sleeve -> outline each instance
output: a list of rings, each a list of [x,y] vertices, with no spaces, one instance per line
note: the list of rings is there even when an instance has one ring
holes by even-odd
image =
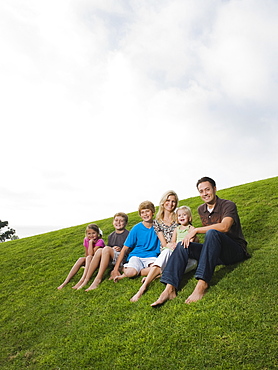
[[[161,231],[163,232],[162,228],[161,227],[161,226],[157,220],[154,220],[153,222],[153,226],[156,234],[159,234],[157,233]]]
[[[104,241],[102,240],[104,239],[98,239],[95,245],[96,246],[103,248],[105,245]]]
[[[229,217],[233,218],[234,222],[236,222],[237,218],[237,208],[235,204],[231,201],[227,201],[223,206],[222,213],[222,221],[224,217]]]
[[[89,240],[85,237],[83,241],[83,246],[86,248],[88,248],[89,244],[88,241]]]
[[[135,225],[131,230],[128,235],[124,243],[124,245],[130,248],[132,248],[136,245],[137,237],[137,225]]]

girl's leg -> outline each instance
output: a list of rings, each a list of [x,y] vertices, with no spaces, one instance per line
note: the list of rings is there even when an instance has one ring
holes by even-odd
[[[77,289],[80,289],[86,285],[89,281],[92,275],[99,266],[102,258],[103,249],[101,248],[99,248],[96,252],[91,261],[85,274],[85,270],[84,272],[82,281],[79,282]]]
[[[93,258],[93,256],[87,256],[86,258],[84,271],[82,276],[78,282],[78,283],[71,288],[75,289],[78,289],[79,287],[83,282],[86,276],[91,262]]]
[[[143,284],[138,291],[130,300],[131,302],[135,302],[139,300],[139,299],[143,294],[146,290],[150,283],[160,274],[161,274],[161,269],[159,266],[153,265],[150,269],[150,270]]]
[[[111,247],[107,246],[103,249],[101,258],[98,272],[93,282],[88,289],[85,290],[87,291],[95,289],[96,289],[101,282],[104,274],[109,265],[110,261],[113,260],[114,255],[114,251]]]
[[[65,280],[57,289],[62,289],[71,279],[78,271],[83,264],[84,266],[85,260],[86,262],[86,257],[80,257],[75,263]]]

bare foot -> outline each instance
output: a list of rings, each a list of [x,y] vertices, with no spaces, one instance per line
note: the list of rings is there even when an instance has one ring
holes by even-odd
[[[67,284],[64,283],[62,284],[58,287],[56,288],[59,290],[60,290]]]
[[[137,293],[130,299],[131,302],[135,302],[138,301],[145,291],[147,289],[142,289],[142,286]]]
[[[100,279],[96,279],[96,277],[90,287],[85,290],[86,292],[92,290],[96,289],[98,287],[102,280]]]
[[[122,279],[126,277],[126,275],[124,274],[120,275],[119,275],[115,277],[114,277],[113,281],[114,279],[114,282],[117,282]]]
[[[202,299],[207,290],[209,286],[208,283],[203,280],[198,280],[198,282],[194,290],[190,296],[186,299],[185,303],[188,304],[192,303],[193,302],[197,302],[197,301]]]
[[[77,284],[72,287],[72,289],[79,289],[80,283],[79,281]]]
[[[157,301],[151,304],[152,307],[156,307],[161,305],[164,303],[168,300],[172,300],[172,299],[176,298],[177,295],[174,286],[167,284],[166,288],[165,289],[160,296]]]

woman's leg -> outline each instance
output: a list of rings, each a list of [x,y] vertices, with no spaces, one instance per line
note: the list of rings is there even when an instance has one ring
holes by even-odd
[[[83,264],[84,266],[85,260],[86,262],[86,257],[80,257],[75,263],[65,280],[57,289],[62,289],[71,279],[78,271]]]
[[[131,302],[135,302],[139,300],[139,299],[143,294],[152,281],[161,273],[161,268],[158,266],[154,265],[152,266],[151,266],[150,270],[143,284],[138,291],[130,300]]]

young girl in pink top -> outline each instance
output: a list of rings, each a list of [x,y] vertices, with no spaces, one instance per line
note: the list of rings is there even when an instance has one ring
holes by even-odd
[[[85,255],[84,257],[80,257],[75,263],[65,280],[57,289],[62,289],[71,279],[78,271],[80,267],[85,265],[84,275],[87,269],[94,254],[98,248],[103,248],[105,245],[104,241],[101,239],[102,233],[98,226],[95,224],[90,224],[86,227],[85,236],[83,243]]]

